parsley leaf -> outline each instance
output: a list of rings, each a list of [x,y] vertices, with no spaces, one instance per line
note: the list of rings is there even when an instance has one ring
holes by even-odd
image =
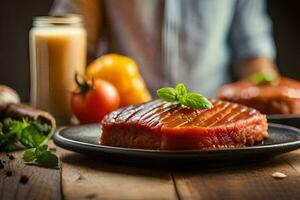
[[[207,98],[200,94],[187,91],[183,83],[179,83],[174,90],[174,88],[161,88],[157,90],[157,95],[161,98],[169,102],[173,102],[175,104],[173,105],[181,104],[181,106],[184,106],[192,108],[201,109],[209,109],[213,107],[211,103]]]
[[[44,166],[49,167],[57,167],[58,165],[58,157],[50,151],[49,152],[48,147],[47,145],[43,145],[36,148],[32,148],[25,151],[23,155],[23,159],[26,163],[31,164],[35,164]]]

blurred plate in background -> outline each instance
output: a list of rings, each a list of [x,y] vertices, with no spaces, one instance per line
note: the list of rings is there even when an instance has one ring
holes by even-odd
[[[300,115],[298,114],[288,114],[286,115],[280,114],[276,115],[267,115],[268,122],[287,125],[295,127],[300,128]]]

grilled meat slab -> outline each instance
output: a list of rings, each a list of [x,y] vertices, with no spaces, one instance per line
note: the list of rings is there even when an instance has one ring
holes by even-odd
[[[219,94],[219,98],[225,100],[246,105],[257,109],[261,112],[265,114],[300,114],[300,82],[298,81],[283,77],[280,77],[277,81],[271,84],[259,85],[255,85],[249,80],[244,80],[236,82],[231,84],[225,85],[220,89]]]
[[[257,110],[238,104],[217,100],[210,100],[214,106],[212,109],[204,109],[204,110],[182,107],[178,105],[174,107],[169,103],[162,100],[157,100],[146,103],[119,109],[105,116],[101,123],[102,125],[102,134],[99,142],[104,145],[120,147],[148,149],[165,150],[194,149],[209,149],[218,148],[241,147],[254,144],[260,142],[268,136],[267,129],[267,123],[265,115],[260,114]]]

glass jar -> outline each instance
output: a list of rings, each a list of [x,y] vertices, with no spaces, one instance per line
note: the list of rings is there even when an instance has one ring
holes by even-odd
[[[32,106],[48,111],[56,118],[59,123],[63,123],[68,121],[72,115],[70,104],[71,91],[76,87],[74,77],[76,72],[84,74],[86,62],[86,32],[82,25],[81,17],[76,15],[70,15],[68,16],[46,16],[34,18],[33,26],[29,33],[30,49],[31,81],[31,89],[30,94]]]
[[[45,110],[49,112],[57,119],[58,123],[67,123],[72,115],[70,104],[71,91],[76,88],[74,77],[76,72],[84,74],[86,62],[86,32],[82,25],[81,17],[76,15],[70,15],[68,16],[47,16],[34,18],[33,25],[30,31],[29,36],[30,60],[31,81],[30,96],[31,104],[37,108]]]

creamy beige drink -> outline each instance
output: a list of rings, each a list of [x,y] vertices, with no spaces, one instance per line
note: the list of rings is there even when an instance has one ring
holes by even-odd
[[[31,83],[31,104],[36,107],[47,111],[54,115],[58,121],[68,121],[72,114],[70,106],[70,95],[75,86],[74,76],[76,71],[84,75],[84,71],[86,63],[86,33],[81,24],[81,19],[77,16],[71,16],[69,17],[39,17],[35,18],[34,25],[30,32]]]

